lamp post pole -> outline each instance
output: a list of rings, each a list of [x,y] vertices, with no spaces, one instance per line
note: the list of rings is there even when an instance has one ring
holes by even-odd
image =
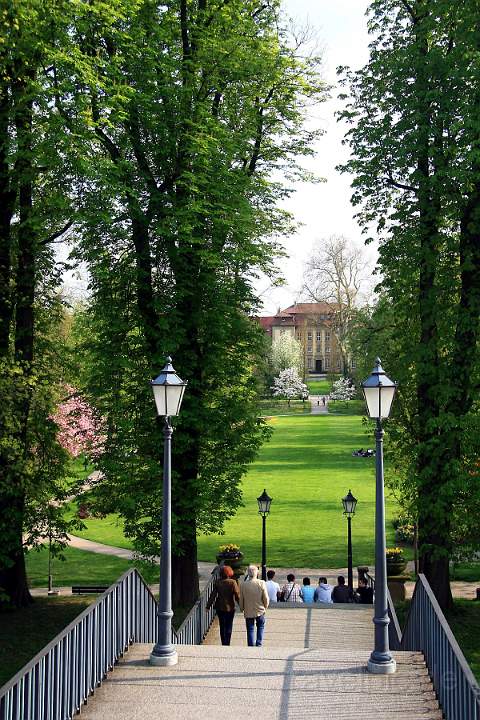
[[[375,437],[376,441],[376,498],[375,531],[376,542],[375,553],[375,583],[374,624],[375,628],[374,647],[368,662],[368,670],[373,673],[388,674],[395,672],[396,664],[389,650],[389,641],[388,628],[389,624],[387,590],[385,515],[384,487],[383,448],[383,438],[384,434],[380,416],[376,421]]]
[[[266,556],[266,518],[269,513],[272,500],[268,495],[265,488],[263,492],[257,499],[259,515],[260,513],[262,516],[262,580],[267,581]]]
[[[158,417],[164,419],[163,433],[164,437],[162,516],[162,535],[161,540],[159,600],[157,614],[157,641],[150,655],[150,664],[157,666],[168,666],[175,665],[178,661],[177,653],[172,641],[172,632],[171,623],[173,615],[171,599],[172,595],[171,560],[171,441],[173,430],[170,418],[179,414],[185,388],[187,384],[176,373],[172,365],[171,358],[168,356],[166,364],[157,378],[151,382]]]
[[[157,641],[150,656],[150,664],[158,666],[168,666],[176,664],[178,660],[177,652],[172,642],[172,636],[171,623],[173,615],[171,599],[171,440],[173,429],[168,416],[166,416],[163,430],[164,440],[163,487],[162,510],[162,536],[161,543],[159,600],[157,618]]]
[[[350,597],[353,597],[353,574],[352,551],[351,523],[351,516],[349,515],[347,516],[348,528],[348,585]]]
[[[396,391],[397,385],[385,373],[381,365],[381,361],[377,357],[374,368],[369,376],[362,384],[369,416],[376,421],[375,437],[376,441],[376,498],[375,521],[375,588],[374,611],[374,649],[371,654],[367,667],[369,672],[379,674],[387,674],[394,673],[396,669],[396,663],[390,652],[388,628],[389,624],[386,564],[385,504],[384,495],[383,436],[382,418],[388,418]]]
[[[348,585],[350,598],[353,598],[353,573],[352,550],[351,523],[352,516],[354,515],[357,503],[357,500],[352,493],[350,489],[348,493],[342,500],[342,502],[344,509],[344,513],[347,517],[347,548],[348,558],[347,562],[348,566]]]
[[[262,580],[267,581],[266,555],[266,513],[263,513],[262,518]]]

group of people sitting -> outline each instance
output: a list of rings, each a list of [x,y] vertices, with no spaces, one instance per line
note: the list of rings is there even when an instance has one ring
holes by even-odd
[[[258,579],[258,568],[254,565],[249,565],[244,580],[239,585],[235,579],[232,567],[223,564],[220,568],[220,573],[206,607],[207,611],[214,603],[219,621],[220,633],[222,645],[230,645],[234,619],[236,602],[244,614],[248,646],[262,646],[264,634],[267,608],[278,601],[306,603],[337,603],[354,602],[373,603],[373,590],[359,577],[359,587],[355,593],[350,591],[343,576],[338,576],[336,587],[329,585],[326,577],[320,577],[318,587],[311,586],[310,578],[304,577],[302,587],[297,584],[293,573],[287,574],[287,582],[281,587],[274,579],[276,572],[270,569],[267,573],[267,582]]]
[[[310,577],[304,577],[302,587],[295,580],[295,575],[291,573],[287,575],[287,582],[281,587],[275,580],[275,571],[270,569],[267,573],[267,580],[266,585],[270,603],[283,602],[328,603],[347,603],[356,602],[369,604],[373,603],[373,591],[363,578],[359,578],[358,587],[353,593],[345,583],[345,576],[337,576],[337,585],[333,586],[329,584],[326,577],[320,577],[317,587],[312,586]]]

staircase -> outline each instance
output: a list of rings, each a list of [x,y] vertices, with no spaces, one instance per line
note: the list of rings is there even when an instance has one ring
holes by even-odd
[[[316,720],[343,720],[360,717],[370,720],[441,720],[442,716],[421,652],[396,652],[397,673],[385,676],[367,674],[366,666],[373,642],[372,607],[355,605],[315,606],[282,604],[268,610],[264,648],[247,648],[243,616],[236,614],[231,647],[221,647],[215,622],[201,646],[183,645],[177,646],[179,665],[169,668],[150,667],[148,661],[151,645],[135,644],[82,710],[82,720],[98,720],[108,718],[124,720],[222,720],[233,715],[252,720],[295,720],[312,717]]]

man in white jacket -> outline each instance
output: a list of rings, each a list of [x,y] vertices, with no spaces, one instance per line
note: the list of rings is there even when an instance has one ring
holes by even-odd
[[[269,603],[269,599],[265,581],[257,579],[258,573],[258,568],[254,565],[249,565],[247,571],[247,577],[244,582],[240,584],[240,598],[239,605],[244,614],[246,625],[248,646],[262,646],[265,624],[265,613]],[[256,626],[256,639],[255,636],[255,624]]]

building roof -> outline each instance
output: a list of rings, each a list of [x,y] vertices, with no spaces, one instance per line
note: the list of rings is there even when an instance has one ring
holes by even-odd
[[[334,310],[335,306],[334,304],[322,303],[296,303],[278,313],[279,316],[292,315],[307,315],[326,314],[330,313]]]

